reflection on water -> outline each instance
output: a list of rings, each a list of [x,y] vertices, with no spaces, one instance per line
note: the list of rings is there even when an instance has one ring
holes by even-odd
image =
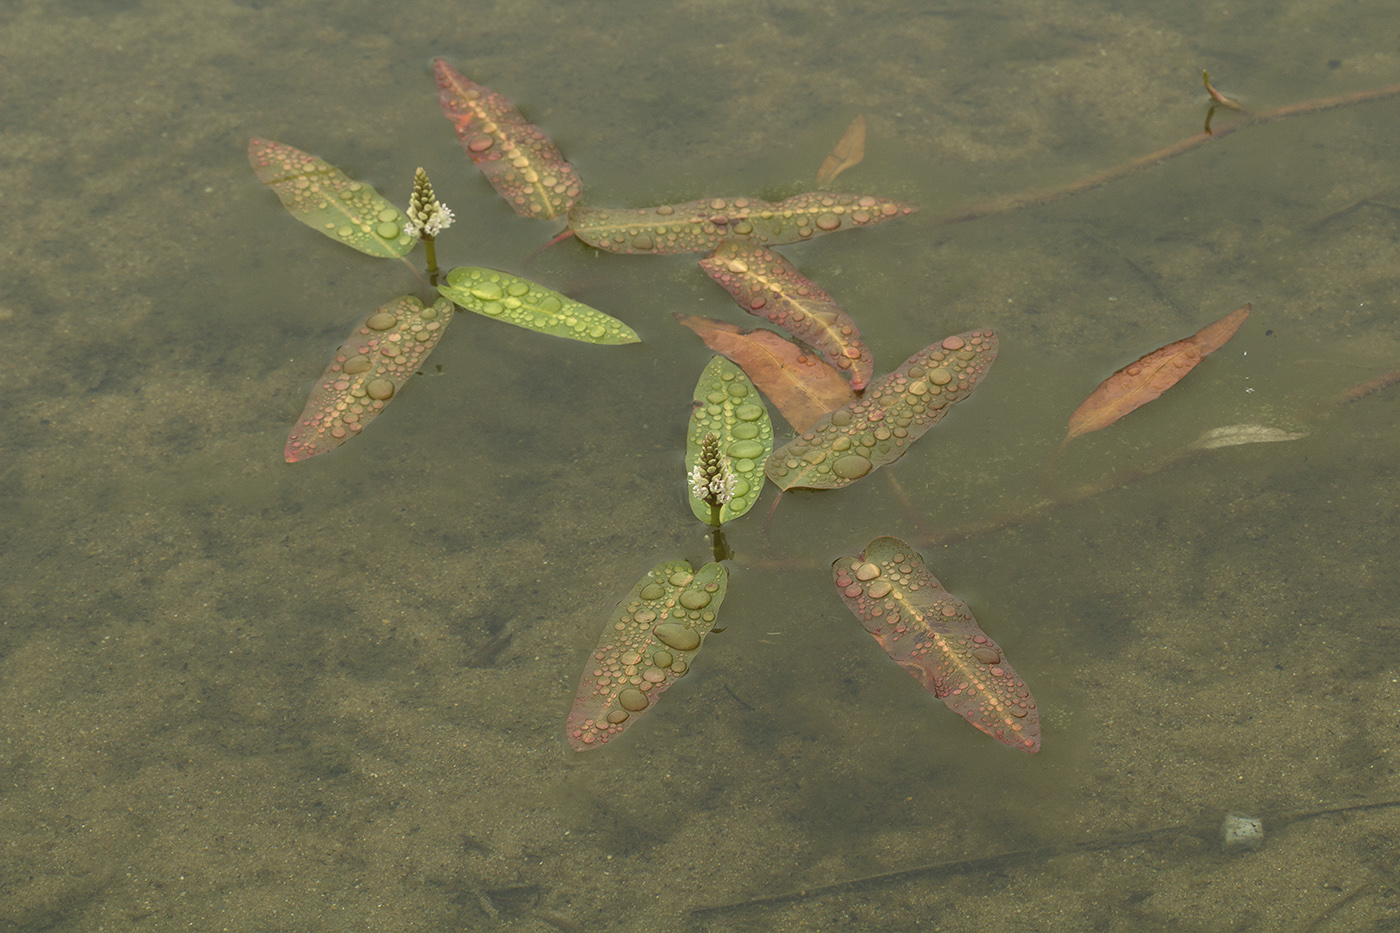
[[[227,4],[13,2],[0,16],[6,71],[0,153],[7,200],[0,296],[9,392],[0,416],[0,550],[1,930],[264,929],[1071,929],[1363,926],[1394,918],[1394,810],[1311,812],[1393,798],[1397,596],[1394,387],[1341,403],[1346,388],[1397,368],[1395,99],[1257,126],[1077,197],[957,225],[937,221],[959,205],[1076,180],[1198,132],[1206,110],[1202,68],[1222,91],[1260,109],[1400,82],[1393,10],[1316,2],[949,6],[775,2],[650,5],[467,4],[446,20],[433,4]],[[752,324],[688,257],[614,257],[568,241],[533,255],[560,227],[516,217],[470,166],[438,110],[429,63],[436,54],[516,101],[581,170],[588,204],[638,206],[710,196],[784,197],[802,191],[855,113],[868,119],[866,158],[834,187],[920,203],[920,214],[785,250],[857,320],[882,372],[942,336],[993,326],[1002,352],[981,388],[896,464],[845,491],[785,494],[765,535],[760,507],[725,530],[736,555],[720,625],[695,667],[637,727],[605,749],[575,756],[561,734],[577,676],[613,603],[660,559],[702,560],[710,545],[684,501],[682,455],[692,389],[709,354],[672,311]],[[622,317],[644,340],[633,347],[586,347],[464,316],[387,415],[339,452],[288,467],[281,446],[313,380],[354,319],[419,284],[409,268],[344,251],[288,218],[243,159],[254,134],[313,151],[402,205],[420,164],[459,220],[439,241],[439,262],[502,267]],[[830,591],[829,563],[881,533],[906,537],[1012,658],[1042,704],[1044,751],[1022,756],[971,729],[892,665]],[[1070,410],[1117,367],[1250,301],[1255,311],[1237,337],[1151,406],[1069,446],[1053,475],[1046,470]],[[1202,432],[1242,423],[1309,435],[1289,442],[1190,451]],[[1227,811],[1263,815],[1262,848],[1223,852],[1217,829]]]

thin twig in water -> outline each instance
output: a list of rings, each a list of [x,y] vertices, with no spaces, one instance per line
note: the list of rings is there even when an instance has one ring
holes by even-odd
[[[938,219],[941,224],[967,221],[1044,203],[1087,191],[1188,152],[1208,142],[1220,139],[1246,127],[1267,123],[1283,118],[1320,112],[1344,106],[1384,99],[1400,95],[1400,83],[1340,96],[1309,101],[1264,111],[1244,112],[1236,122],[1191,136],[1151,153],[1130,160],[1072,183],[998,198],[957,209]]]

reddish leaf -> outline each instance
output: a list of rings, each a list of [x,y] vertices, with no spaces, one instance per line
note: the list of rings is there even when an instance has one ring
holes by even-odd
[[[832,299],[827,293],[805,277],[785,258],[762,246],[726,241],[716,251],[698,262],[706,273],[727,290],[744,310],[764,318],[816,349],[835,367],[850,374],[851,388],[858,391],[865,387],[873,373],[873,355],[862,341],[854,321]]]
[[[999,645],[983,633],[966,604],[945,589],[924,566],[921,556],[898,538],[885,536],[872,540],[861,555],[835,560],[832,575],[843,600],[887,654],[928,690],[981,731],[1012,747],[1034,754],[1040,750],[1040,728],[1037,705],[1025,683],[1007,661]]]
[[[760,329],[746,330],[731,324],[707,318],[676,313],[677,320],[697,333],[709,347],[739,365],[752,382],[771,400],[795,430],[802,431],[827,412],[851,402],[855,397],[848,384],[834,368],[774,332]]]
[[[431,352],[455,314],[452,303],[443,297],[426,309],[418,298],[408,295],[389,302],[358,324],[337,352],[310,395],[304,409],[285,444],[285,461],[295,463],[335,448],[357,434],[384,409]]]
[[[986,330],[951,336],[915,354],[894,371],[872,382],[861,398],[822,416],[791,442],[770,455],[764,472],[782,490],[797,487],[828,489],[841,488],[902,457],[912,443],[934,425],[957,402],[969,396],[996,357],[998,345],[994,332]]]
[[[434,63],[442,113],[454,124],[462,147],[499,193],[523,216],[548,219],[565,213],[581,195],[581,182],[575,169],[564,159],[555,145],[540,128],[526,121],[509,99],[464,77],[439,57]]]
[[[817,173],[817,181],[824,183],[832,181],[843,171],[858,164],[863,160],[866,135],[866,121],[863,115],[857,115],[848,126],[840,140],[823,162]]]
[[[754,198],[718,198],[640,209],[587,208],[575,207],[569,213],[570,227],[582,241],[609,252],[628,254],[710,253],[725,239],[772,245],[800,242],[825,233],[871,225],[916,211],[916,206],[869,196],[809,193],[772,203]]]
[[[1125,415],[1159,396],[1186,375],[1202,358],[1220,347],[1233,336],[1248,316],[1251,306],[1247,305],[1203,328],[1193,335],[1160,348],[1115,373],[1099,385],[1071,415],[1067,435],[1061,447],[1073,438],[1108,426]]]

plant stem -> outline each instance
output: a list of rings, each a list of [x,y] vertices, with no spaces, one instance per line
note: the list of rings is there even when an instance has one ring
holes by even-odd
[[[438,276],[439,272],[436,259],[434,236],[423,234],[421,238],[425,246],[427,265],[427,274],[431,285],[435,288],[438,284]]]

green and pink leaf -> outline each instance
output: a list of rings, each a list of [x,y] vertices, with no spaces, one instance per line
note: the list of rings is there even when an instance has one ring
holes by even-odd
[[[659,696],[687,672],[713,626],[727,587],[727,572],[720,563],[706,563],[697,573],[685,561],[663,561],[646,574],[614,609],[585,668],[566,725],[566,739],[577,752],[600,747],[636,723],[658,700]]]
[[[398,394],[405,381],[418,370],[442,335],[455,312],[451,302],[443,298],[426,308],[415,296],[403,296],[388,303],[359,323],[340,347],[313,390],[285,445],[284,457],[291,464],[332,450],[361,432]]]
[[[508,98],[464,77],[440,57],[433,62],[442,113],[453,124],[464,151],[503,198],[522,216],[546,219],[565,213],[579,198],[583,186],[575,169],[566,161],[550,138],[537,126],[526,121]]]
[[[782,490],[797,487],[828,489],[844,487],[904,455],[910,444],[940,420],[952,404],[968,397],[996,357],[997,341],[991,329],[952,336],[917,353],[895,371],[872,382],[861,398],[820,417],[802,434],[772,454],[766,464],[766,474]]]
[[[1041,742],[1038,708],[1029,688],[1007,660],[1001,647],[981,630],[966,603],[946,590],[924,565],[921,556],[900,539],[886,536],[872,540],[861,555],[836,559],[832,575],[841,598],[890,657],[924,687],[979,730],[1008,745],[1030,753],[1039,752]]]
[[[331,239],[375,257],[398,258],[406,255],[418,241],[403,230],[408,218],[369,185],[353,180],[336,167],[315,156],[279,142],[253,137],[248,148],[248,159],[259,179],[276,193],[286,209],[297,219]]]
[[[849,375],[852,390],[859,391],[867,385],[873,373],[873,354],[860,338],[859,331],[853,319],[835,303],[831,296],[800,273],[792,263],[773,251],[755,244],[727,241],[698,263],[706,273],[729,292],[745,311],[764,318],[820,352],[833,366]]]
[[[773,203],[750,197],[703,199],[686,203],[637,209],[589,208],[575,206],[569,213],[570,229],[587,244],[615,253],[636,254],[710,253],[725,239],[769,245],[801,242],[826,233],[869,226],[916,211],[916,206],[871,196],[807,193]]]

